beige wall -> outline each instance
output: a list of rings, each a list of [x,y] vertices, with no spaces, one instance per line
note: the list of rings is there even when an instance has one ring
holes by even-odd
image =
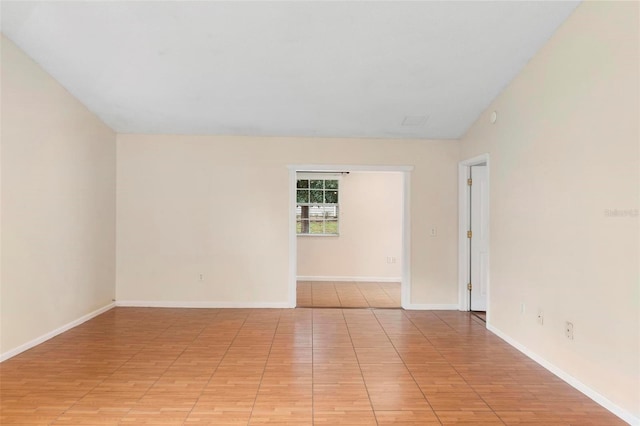
[[[457,304],[456,229],[456,165],[459,157],[458,142],[448,141],[226,137],[222,136],[118,135],[117,164],[117,300],[122,301],[146,301],[209,302],[250,305],[288,304],[289,232],[289,173],[288,164],[413,165],[411,197],[412,235],[412,303]],[[428,229],[436,225],[440,231],[439,237],[428,237]]]
[[[297,276],[316,279],[329,278],[374,281],[382,279],[399,281],[402,275],[401,261],[402,257],[403,179],[402,173],[394,172],[352,172],[342,176],[340,184],[339,237],[315,236],[298,236],[297,241]],[[395,257],[395,263],[388,263],[387,257]]]
[[[0,353],[11,351],[62,326],[111,303],[114,293],[115,271],[115,134],[13,44],[2,37],[1,150],[2,217],[0,313],[1,323]]]
[[[639,206],[639,104],[638,3],[606,2],[584,2],[471,129],[461,141],[461,158],[466,159],[487,151],[491,157],[491,276],[490,289],[491,325],[629,412],[640,417],[639,216],[607,217],[606,209],[617,209],[633,213]],[[564,337],[565,320],[573,322],[575,338],[572,342]],[[489,115],[495,109],[499,115],[495,125],[489,124]],[[539,325],[535,319],[539,309],[544,312],[544,325]],[[520,313],[521,302],[527,307],[525,313]]]

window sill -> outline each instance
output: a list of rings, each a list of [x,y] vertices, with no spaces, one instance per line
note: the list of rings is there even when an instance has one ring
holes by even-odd
[[[295,234],[299,237],[339,237],[339,234]]]

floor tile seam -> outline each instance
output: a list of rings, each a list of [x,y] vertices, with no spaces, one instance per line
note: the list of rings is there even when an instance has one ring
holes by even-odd
[[[395,303],[392,296],[389,294],[382,284],[378,283],[376,283],[382,294],[384,294],[388,299],[390,303]]]
[[[343,306],[343,304],[336,286],[335,283],[332,283],[332,287],[333,287],[335,293],[338,300],[339,307],[342,308]]]
[[[429,400],[422,389],[417,382],[413,374],[405,362],[397,348],[389,336],[386,330],[378,317],[374,311],[374,316],[376,320],[380,326],[383,330],[387,338],[396,352],[396,353],[402,362],[402,364],[406,369],[410,375],[414,383],[417,387],[430,408],[436,417],[438,421],[442,425],[442,421],[435,411]],[[412,321],[413,326],[417,328],[413,323]]]
[[[416,326],[423,336],[432,344],[434,348],[438,353],[446,362],[461,378],[468,387],[477,395],[479,399],[483,401],[500,421],[504,424],[506,424],[501,417],[500,418],[493,408],[477,391],[458,370],[443,354],[441,350],[430,341],[420,328]],[[451,328],[455,333],[460,334],[458,332],[435,313],[435,316],[441,321]],[[410,317],[409,319],[413,324],[413,321]]]
[[[362,297],[366,304],[368,308],[371,308],[371,304],[370,302],[360,288],[361,287],[357,285],[355,286],[358,291]]]
[[[314,304],[313,301],[313,293],[314,293],[313,289],[313,285],[310,285],[310,297],[309,301],[312,309]],[[296,281],[296,300],[297,298],[297,283]]]
[[[365,299],[367,302],[367,306],[372,307],[371,304],[371,302],[367,296],[362,290],[360,287],[361,286],[357,286],[360,291],[364,297],[364,301]]]
[[[271,355],[276,334],[277,334],[277,330],[281,320],[282,313],[283,312],[279,311],[278,319],[276,325],[274,329],[272,338],[267,357],[263,368],[258,387],[253,403],[251,407],[251,411],[249,416],[248,423],[249,425],[251,422],[251,418],[253,417],[253,413],[263,382],[269,359]]]
[[[168,365],[164,372],[168,371],[187,350],[190,344],[187,344],[177,357]],[[144,397],[148,395],[150,390],[159,382],[162,377],[162,373],[157,380],[149,387],[137,401],[138,404]],[[202,334],[206,328],[205,325],[194,337],[191,341],[191,343],[195,342]],[[200,395],[194,402],[191,408],[186,415],[184,421],[188,418],[198,401],[200,397]],[[130,408],[128,413],[121,417],[119,423],[121,423],[122,419],[128,416],[131,412],[133,408]],[[216,367],[209,377],[209,382],[217,369],[218,365]],[[217,311],[214,320],[220,313],[220,311]],[[202,389],[199,394],[202,395]],[[172,326],[174,325],[170,325],[169,328]]]
[[[341,310],[343,320],[347,328],[347,330],[352,347],[353,350],[356,357],[356,361],[358,366],[365,390],[371,407],[371,412],[372,410],[377,426],[379,423],[377,417],[368,387],[363,374],[359,359],[358,358],[357,353],[353,344],[353,341],[351,337],[351,333],[349,325],[347,320],[344,314],[344,310]]]
[[[60,414],[56,418],[52,423],[56,423],[60,417],[64,415],[75,406],[84,398],[94,390],[119,371],[124,365],[130,361],[136,356],[142,352],[148,345],[156,339],[162,333],[160,333],[147,344],[143,345],[140,349],[133,354],[125,361],[115,370],[107,377],[106,377],[89,390],[71,405]],[[121,418],[129,414],[132,408],[130,408]],[[145,393],[136,401],[139,401],[146,394],[146,390]],[[171,327],[171,325],[167,325],[164,331]]]
[[[193,412],[193,410],[197,405],[202,397],[204,391],[208,386],[211,382],[220,365],[221,365],[224,359],[227,355],[234,342],[238,336],[242,328],[245,324],[248,317],[248,313],[244,318],[242,324],[240,324],[233,338],[226,349],[223,355],[220,359],[214,370],[211,374],[208,380],[200,394],[196,399],[191,409],[185,418],[185,421],[190,417]]]
[[[383,286],[382,289],[387,296],[388,296],[391,301],[395,303],[395,302],[392,295],[390,294],[389,293]]]

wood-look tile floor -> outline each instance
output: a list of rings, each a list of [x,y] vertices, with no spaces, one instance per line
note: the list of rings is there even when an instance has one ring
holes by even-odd
[[[471,314],[478,318],[484,322],[486,323],[486,311],[471,311]]]
[[[359,309],[294,309],[290,310],[115,308],[69,331],[0,364],[0,424],[117,425],[161,424],[250,425],[271,423],[285,425],[437,425],[470,424],[611,425],[624,423],[486,330],[481,320],[465,313]]]
[[[401,283],[355,282],[324,282],[298,281],[297,286],[297,307],[311,307],[324,308],[329,307],[340,308],[401,308]]]

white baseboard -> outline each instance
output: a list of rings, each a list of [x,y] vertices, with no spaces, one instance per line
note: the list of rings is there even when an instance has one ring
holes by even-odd
[[[292,308],[287,302],[227,302],[205,301],[147,301],[123,300],[121,301],[116,301],[116,306],[121,307],[146,307],[169,308],[275,308],[279,309]]]
[[[409,304],[404,307],[404,309],[409,310],[458,310],[458,304]]]
[[[107,305],[66,324],[51,331],[39,337],[17,347],[1,354],[0,355],[0,362],[2,362],[17,355],[42,343],[83,323],[111,309],[115,306],[115,303],[111,303]]]
[[[296,280],[301,281],[328,282],[375,282],[373,283],[382,282],[394,282],[400,283],[402,279],[399,277],[374,277],[352,276],[298,276]]]
[[[635,416],[631,413],[620,407],[599,393],[589,387],[561,369],[529,349],[492,325],[487,324],[487,329],[495,334],[509,344],[536,362],[567,383],[587,396],[600,405],[631,425],[640,425],[640,418]]]

